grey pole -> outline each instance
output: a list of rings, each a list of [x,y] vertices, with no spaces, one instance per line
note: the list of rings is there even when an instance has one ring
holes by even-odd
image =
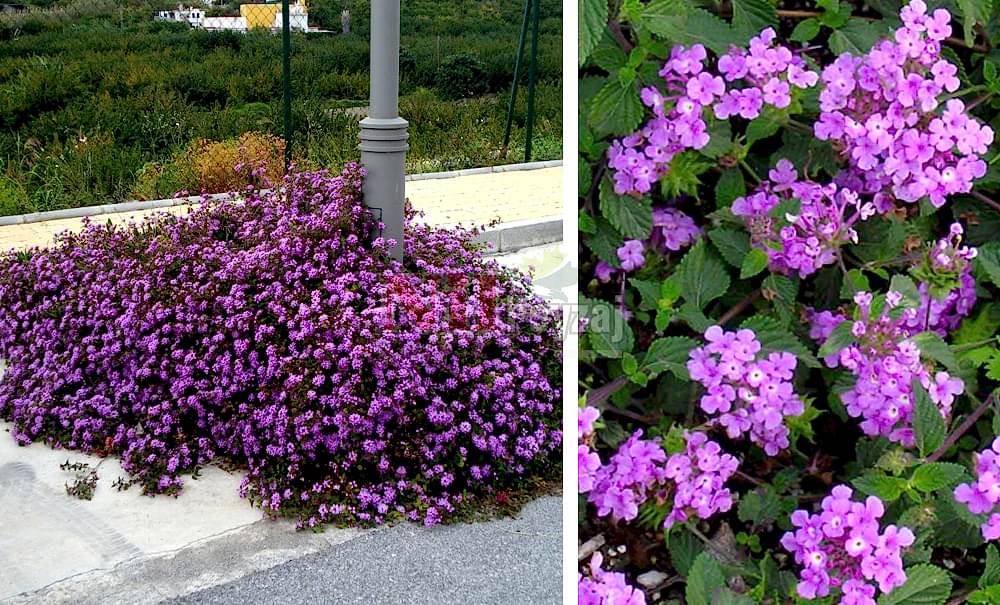
[[[383,236],[398,243],[390,252],[394,258],[402,260],[404,247],[405,159],[408,143],[408,122],[398,116],[400,28],[400,0],[373,0],[371,8],[371,25],[370,102],[369,115],[361,121],[360,143],[361,159],[368,172],[363,191],[366,206],[376,210],[384,225]]]

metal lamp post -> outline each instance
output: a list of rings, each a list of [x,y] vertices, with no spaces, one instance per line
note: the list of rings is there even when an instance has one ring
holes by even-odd
[[[369,116],[361,121],[360,142],[361,160],[368,172],[363,191],[366,206],[381,213],[381,220],[384,225],[383,236],[397,242],[390,252],[394,258],[402,260],[404,248],[405,159],[408,148],[408,122],[400,117],[398,112],[400,28],[400,0],[373,0],[371,5],[370,98]]]

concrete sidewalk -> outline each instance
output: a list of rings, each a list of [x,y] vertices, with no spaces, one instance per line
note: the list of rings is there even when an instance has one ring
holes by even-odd
[[[406,194],[414,208],[424,212],[423,222],[438,226],[452,226],[460,224],[467,227],[486,225],[493,221],[509,224],[541,223],[559,221],[562,215],[562,188],[563,168],[554,167],[475,174],[464,174],[442,178],[427,178],[406,182]],[[0,225],[0,252],[10,248],[23,248],[50,245],[55,234],[62,231],[79,229],[82,225],[82,218],[62,218],[14,225]],[[160,211],[184,215],[191,205],[180,205],[166,208],[96,215],[91,219],[96,222],[127,223]],[[552,237],[525,240],[524,245],[537,245],[554,241]]]
[[[547,497],[527,506],[520,519],[430,528],[408,524],[376,530],[327,528],[323,533],[296,532],[291,522],[264,520],[261,512],[237,496],[241,476],[208,466],[197,480],[187,477],[180,497],[145,497],[135,488],[120,493],[111,485],[123,473],[117,459],[100,459],[39,444],[17,447],[6,423],[0,422],[0,603],[107,604],[143,605],[186,596],[191,603],[405,603],[525,605],[558,602],[561,588],[561,499]],[[535,290],[555,305],[573,298],[569,253],[559,244],[496,257],[499,262],[525,270],[534,267]],[[82,501],[66,495],[65,486],[74,476],[58,467],[64,461],[97,464],[100,479],[92,501]],[[273,591],[273,599],[261,590]]]

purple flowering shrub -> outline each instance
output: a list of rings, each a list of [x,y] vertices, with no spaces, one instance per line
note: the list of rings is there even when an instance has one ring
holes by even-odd
[[[560,340],[558,316],[533,294],[526,277],[485,258],[471,231],[435,229],[409,221],[404,264],[390,259],[376,222],[361,202],[362,168],[349,165],[343,173],[297,172],[271,191],[247,191],[244,201],[209,202],[182,218],[164,214],[125,227],[91,224],[78,234],[65,233],[49,248],[6,252],[0,259],[0,355],[9,365],[0,385],[0,417],[12,423],[14,439],[118,457],[145,493],[179,493],[183,476],[212,461],[224,461],[248,469],[240,492],[271,515],[295,516],[304,526],[332,523],[380,523],[401,517],[436,524],[472,501],[521,478],[552,469],[560,444]]]
[[[580,52],[581,405],[578,438],[578,480],[580,515],[579,602],[587,605],[678,603],[809,603],[856,605],[1000,603],[1000,441],[1000,140],[1000,8],[992,1],[872,3],[732,0],[716,15],[702,3],[657,0],[617,3],[581,1]]]

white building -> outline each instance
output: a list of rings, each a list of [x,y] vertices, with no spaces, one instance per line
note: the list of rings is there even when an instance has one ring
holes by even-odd
[[[201,8],[185,7],[179,4],[177,9],[173,10],[158,11],[154,18],[156,20],[188,23],[191,27],[200,28],[204,26],[204,12]]]

